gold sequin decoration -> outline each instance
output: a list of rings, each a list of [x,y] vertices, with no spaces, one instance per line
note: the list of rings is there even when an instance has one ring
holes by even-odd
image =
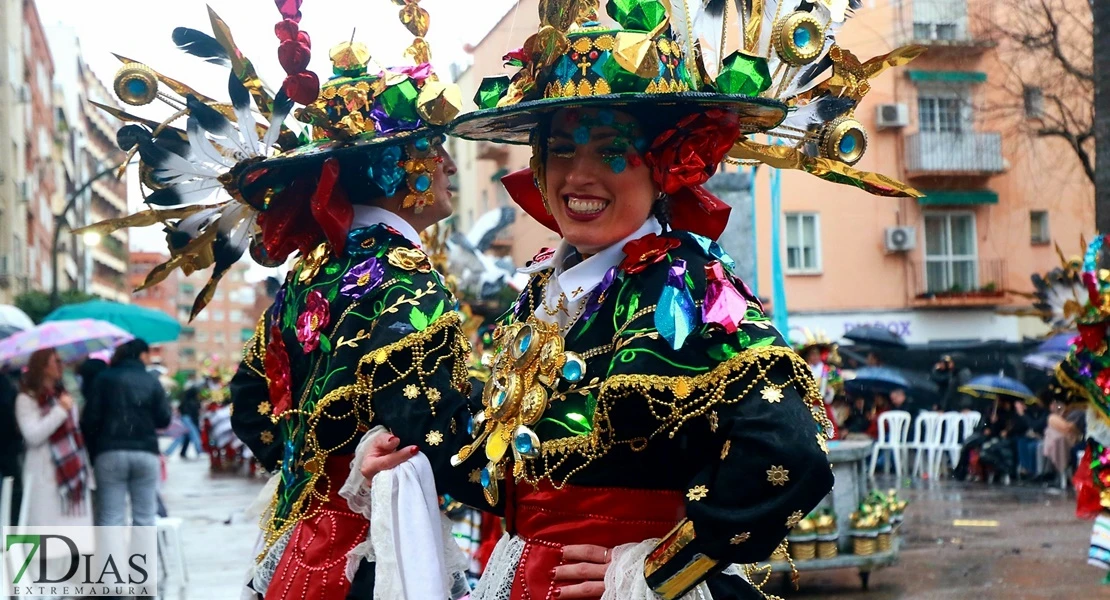
[[[766,472],[768,481],[775,486],[784,486],[789,480],[789,471],[781,466],[773,466],[768,470]]]
[[[264,401],[258,404],[257,410],[259,414],[264,416],[269,415],[272,409],[269,402]]]
[[[260,441],[265,444],[270,445],[274,440],[274,436],[272,432],[268,431],[264,431],[260,433]]]
[[[707,497],[708,493],[708,488],[704,485],[699,485],[689,489],[686,495],[690,501],[700,501]]]
[[[804,518],[805,514],[801,511],[796,511],[787,518],[786,525],[789,528],[793,528]]]
[[[403,394],[406,398],[411,400],[416,399],[419,395],[419,388],[414,384],[408,384],[404,389]]]
[[[426,254],[420,250],[400,247],[395,247],[388,254],[388,262],[392,265],[398,268],[409,271],[417,271],[422,273],[426,273],[430,272],[432,268],[429,260]]]
[[[437,446],[443,442],[443,436],[441,432],[434,430],[429,432],[426,436],[425,440],[429,445],[433,446]]]
[[[722,461],[726,459],[731,449],[731,440],[726,440],[721,452],[721,459]]]
[[[730,544],[734,545],[738,545],[743,543],[749,540],[751,536],[751,532],[744,532],[733,536],[730,540]]]
[[[783,392],[779,389],[772,387],[767,387],[761,391],[761,395],[764,400],[770,403],[776,403],[781,402],[784,397]]]

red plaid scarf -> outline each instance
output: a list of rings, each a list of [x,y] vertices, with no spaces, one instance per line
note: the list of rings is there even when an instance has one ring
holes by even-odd
[[[55,467],[55,477],[61,497],[63,513],[69,515],[84,514],[84,501],[89,477],[86,452],[83,438],[71,409],[67,413],[66,420],[51,435],[49,439],[51,454]],[[48,395],[39,397],[39,405],[44,415],[50,411],[57,402],[55,396]]]

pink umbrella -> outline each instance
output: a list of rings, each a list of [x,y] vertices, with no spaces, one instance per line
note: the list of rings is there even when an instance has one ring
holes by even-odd
[[[53,321],[44,323],[26,331],[22,331],[0,341],[0,366],[7,368],[20,368],[26,365],[31,355],[39,349],[54,348],[63,362],[73,362],[94,352],[113,348],[133,338],[129,333],[107,322],[91,319],[81,319],[68,321]]]

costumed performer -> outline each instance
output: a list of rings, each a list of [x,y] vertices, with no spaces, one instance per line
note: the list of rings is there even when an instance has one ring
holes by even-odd
[[[299,25],[301,2],[278,2],[282,18],[275,28],[286,78],[277,94],[267,90],[220,18],[210,11],[214,37],[185,27],[174,30],[174,39],[184,51],[231,67],[228,106],[128,59],[116,79],[116,93],[128,104],[142,104],[159,97],[180,111],[159,124],[111,108],[114,114],[133,123],[120,130],[121,147],[139,154],[150,210],[93,228],[105,232],[117,227],[165,223],[172,258],[151,273],[144,285],[154,285],[175,267],[188,273],[214,265],[212,276],[194,303],[193,316],[204,308],[220,279],[247,249],[258,263],[275,268],[296,252],[299,257],[244,350],[244,359],[231,384],[233,428],[267,470],[277,472],[267,486],[260,552],[243,594],[247,598],[449,598],[467,593],[465,558],[450,536],[450,523],[440,517],[431,472],[462,481],[440,483],[461,500],[482,501],[481,487],[447,464],[454,450],[467,440],[469,347],[453,297],[423,251],[418,231],[452,214],[449,179],[456,167],[442,146],[444,128],[461,104],[457,88],[440,82],[431,69],[427,44],[428,13],[413,0],[402,7],[401,20],[417,38],[407,52],[414,65],[385,69],[372,60],[365,45],[349,40],[330,50],[334,74],[321,88],[318,75],[307,70],[312,42]],[[394,449],[404,442],[408,472],[388,481],[383,496],[374,495],[351,463],[374,442]],[[393,533],[403,521],[406,531],[395,546]],[[187,115],[184,131],[172,124]],[[285,123],[291,112],[301,124]],[[444,577],[425,576],[432,567]]]
[[[727,222],[728,207],[702,187],[725,156],[798,169],[888,195],[915,194],[908,186],[850,168],[864,150],[865,136],[849,112],[866,91],[868,78],[919,53],[906,48],[861,64],[829,38],[844,18],[850,2],[784,2],[762,22],[763,2],[745,3],[742,27],[745,51],[723,58],[721,33],[729,30],[724,2],[612,0],[605,7],[619,28],[599,25],[597,0],[541,1],[539,31],[505,59],[521,69],[515,76],[486,78],[477,94],[479,110],[454,121],[452,133],[468,139],[532,145],[532,169],[505,178],[511,196],[527,213],[563,237],[557,248],[538,253],[526,269],[532,279],[495,335],[493,368],[474,427],[475,441],[459,450],[456,463],[477,455],[487,464],[472,475],[482,481],[490,505],[505,514],[508,532],[495,550],[473,598],[761,598],[744,576],[754,568],[733,566],[765,561],[833,485],[825,444],[831,427],[809,368],[772,326],[758,301],[730,271],[732,262],[715,241]],[[787,146],[763,146],[748,134],[768,131],[796,140]],[[822,147],[822,157],[810,157],[797,149],[810,141]],[[833,76],[821,82],[822,64],[833,67]]]

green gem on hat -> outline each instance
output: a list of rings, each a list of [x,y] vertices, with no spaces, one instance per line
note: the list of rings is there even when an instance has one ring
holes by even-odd
[[[726,94],[756,96],[771,87],[771,77],[765,58],[747,55],[740,52],[735,52],[726,59],[716,82],[719,91]]]
[[[661,24],[667,15],[666,8],[657,0],[610,0],[606,7],[607,13],[625,29],[630,30],[651,31]]]
[[[412,79],[407,79],[397,84],[387,87],[379,96],[379,100],[383,109],[391,118],[410,122],[420,120],[417,112],[416,101],[419,93]]]
[[[603,75],[604,80],[608,83],[613,93],[640,93],[644,92],[650,83],[650,79],[640,77],[635,74],[628,71],[621,67],[617,60],[610,57],[604,63],[602,67]]]
[[[506,76],[499,76],[497,77],[487,77],[483,79],[474,97],[474,101],[479,109],[490,109],[496,107],[500,99],[507,91],[510,84],[510,77]]]

